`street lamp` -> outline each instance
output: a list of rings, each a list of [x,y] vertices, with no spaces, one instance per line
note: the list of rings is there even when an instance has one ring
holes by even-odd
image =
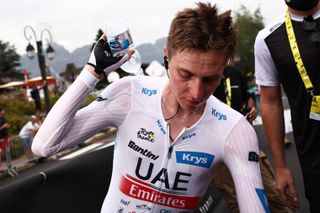
[[[43,53],[43,36],[45,32],[46,32],[50,39],[46,39],[46,40],[48,44],[48,49],[47,47],[46,52],[49,58],[51,61],[54,57],[55,52],[53,48],[50,44],[52,41],[52,36],[49,30],[47,29],[43,29],[40,34],[40,40],[37,39],[36,33],[34,29],[31,26],[27,25],[24,29],[24,35],[27,41],[29,42],[26,48],[27,56],[28,58],[33,59],[35,55],[35,48],[31,44],[30,42],[32,38],[34,38],[36,42],[37,52],[39,67],[41,72],[42,80],[45,81],[47,80],[46,72],[46,68],[45,57]],[[48,93],[48,85],[46,84],[43,89],[44,89],[44,94],[46,107],[46,111],[49,112],[50,108],[50,101]],[[29,31],[29,35],[28,37],[28,33]]]

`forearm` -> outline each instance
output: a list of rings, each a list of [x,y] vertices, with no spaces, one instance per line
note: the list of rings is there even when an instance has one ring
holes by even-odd
[[[91,88],[95,83],[97,79],[90,75],[87,70],[83,70],[82,72],[86,72],[88,73],[82,73],[61,97],[52,108],[35,136],[32,146],[32,150],[36,154],[45,156],[50,155],[62,150],[70,145],[72,141],[76,140],[82,134],[79,129],[79,134],[73,135],[70,134],[70,130],[76,121],[75,116],[82,103],[89,93]]]
[[[271,149],[274,163],[276,170],[287,167],[285,158],[284,143],[284,125],[283,108],[281,94],[279,91],[276,91],[278,95],[270,97],[267,91],[262,90],[261,101],[261,111],[264,129]]]

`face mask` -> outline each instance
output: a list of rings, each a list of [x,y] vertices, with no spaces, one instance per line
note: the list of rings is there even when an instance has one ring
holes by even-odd
[[[319,0],[285,0],[287,5],[291,8],[299,11],[307,11],[312,9],[318,4]]]

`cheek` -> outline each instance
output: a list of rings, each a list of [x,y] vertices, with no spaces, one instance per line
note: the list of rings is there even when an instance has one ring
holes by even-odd
[[[174,90],[177,93],[175,94],[181,95],[183,93],[189,92],[189,89],[187,88],[191,88],[187,85],[190,85],[186,82],[180,82],[178,81],[173,84]]]

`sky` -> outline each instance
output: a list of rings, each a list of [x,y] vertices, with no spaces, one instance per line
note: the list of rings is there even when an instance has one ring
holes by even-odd
[[[258,8],[260,8],[265,24],[269,23],[275,18],[285,11],[286,6],[283,0],[212,0],[208,1],[198,0],[0,0],[0,6],[1,10],[0,17],[0,40],[14,46],[19,54],[25,54],[25,49],[28,43],[24,35],[25,26],[31,26],[34,30],[38,41],[43,31],[42,39],[46,47],[49,35],[42,29],[47,29],[52,33],[52,41],[64,46],[67,50],[72,51],[78,48],[93,42],[96,36],[98,29],[104,29],[108,22],[115,19],[120,20],[126,24],[130,29],[133,39],[135,45],[146,43],[153,43],[159,38],[167,36],[171,21],[177,12],[187,7],[195,7],[195,3],[200,1],[207,2],[216,3],[221,12],[230,9],[235,11],[239,9],[241,4],[253,12]],[[35,47],[35,39],[33,35],[30,42]],[[28,29],[27,34],[29,38],[32,33]]]

